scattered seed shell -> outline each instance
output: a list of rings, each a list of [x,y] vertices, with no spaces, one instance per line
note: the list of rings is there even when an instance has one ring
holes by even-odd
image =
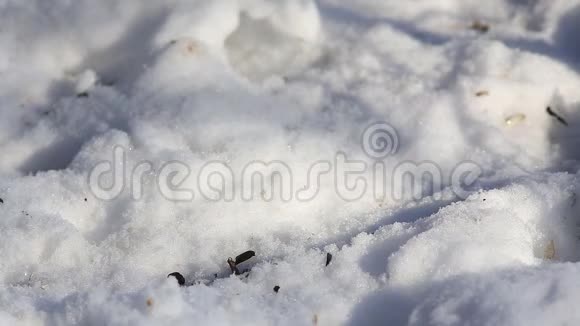
[[[472,23],[469,28],[472,30],[476,31],[483,34],[488,32],[490,30],[490,26],[480,21],[476,21]]]
[[[485,91],[486,90],[482,91],[478,91],[475,95],[478,97],[490,96],[488,95],[490,94],[489,91]]]
[[[521,113],[519,113],[508,117],[505,120],[506,125],[511,126],[515,126],[513,125],[519,124],[525,121],[527,116]]]
[[[327,253],[326,265],[324,266],[329,266],[329,265],[332,261],[333,257],[331,253]]]
[[[247,251],[236,257],[235,262],[236,265],[238,265],[250,259],[256,255],[254,251]]]
[[[228,258],[227,262],[231,270],[232,274],[239,275],[241,274],[239,270],[236,265],[236,264],[232,257]]]
[[[181,286],[185,286],[185,280],[184,276],[180,273],[179,272],[175,272],[170,274],[166,277],[174,277],[177,281],[180,287]]]
[[[115,86],[115,85],[117,82],[115,80],[111,79],[110,80],[106,80],[98,81],[98,83],[97,84],[102,86],[109,87]]]
[[[556,256],[556,251],[555,244],[554,240],[551,240],[547,246],[544,253],[544,259],[549,260],[554,260]]]
[[[561,123],[566,126],[569,126],[568,122],[560,115],[555,112],[551,107],[547,107],[546,111],[548,114],[549,115],[554,118]]]

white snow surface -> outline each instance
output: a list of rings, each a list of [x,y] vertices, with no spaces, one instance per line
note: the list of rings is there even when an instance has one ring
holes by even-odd
[[[580,237],[580,149],[580,0],[189,0],[0,0],[0,223],[0,325],[558,325],[580,325]],[[250,162],[282,162],[291,169],[294,191],[308,184],[310,167],[317,161],[335,162],[338,153],[367,164],[360,176],[377,181],[372,165],[378,163],[361,149],[361,135],[371,123],[385,121],[398,132],[399,149],[381,160],[389,172],[403,162],[433,162],[445,177],[434,184],[400,182],[387,172],[386,193],[419,193],[418,198],[387,196],[378,201],[371,190],[352,201],[339,195],[350,189],[331,173],[320,179],[320,191],[307,200],[237,196],[249,186],[238,177]],[[154,169],[143,176],[136,199],[130,172],[121,177],[127,187],[111,200],[102,200],[90,186],[90,174],[98,164],[112,160],[118,148],[123,148],[128,168],[147,161]],[[215,200],[199,193],[197,172],[212,161],[230,167],[236,177],[228,181],[236,191],[232,200]],[[154,181],[162,167],[175,160],[184,163],[193,171],[181,185],[192,189],[194,197],[184,201],[168,200]],[[448,180],[457,166],[466,162],[481,169],[481,176],[459,195]],[[230,275],[226,260],[250,249],[257,255],[244,265],[252,271],[242,276]],[[167,274],[178,271],[184,275],[189,286],[181,287]],[[548,105],[567,121],[568,127],[545,112]],[[276,172],[265,166],[258,171],[275,179]],[[325,267],[328,252],[334,259]]]

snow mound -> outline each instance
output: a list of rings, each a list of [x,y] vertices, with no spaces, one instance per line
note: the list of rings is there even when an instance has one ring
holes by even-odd
[[[0,0],[0,309],[0,325],[254,325],[516,325],[575,324],[580,318],[575,311],[579,252],[578,160],[580,89],[578,50],[574,42],[580,1],[412,1],[261,0],[127,1]],[[249,249],[257,255],[240,266],[243,275],[231,275],[227,260]],[[182,272],[188,287],[180,287],[168,273]]]

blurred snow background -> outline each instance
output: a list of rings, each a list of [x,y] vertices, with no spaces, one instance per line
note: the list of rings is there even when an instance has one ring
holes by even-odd
[[[0,239],[0,325],[286,325],[566,325],[579,323],[580,277],[578,174],[580,127],[580,0],[411,0],[188,0],[149,1],[143,0],[0,0]],[[447,176],[461,161],[474,161],[485,171],[464,201],[453,195],[444,181],[441,195],[427,191],[423,200],[377,202],[371,193],[352,203],[337,198],[332,180],[323,180],[321,192],[309,202],[273,200],[215,202],[198,195],[190,203],[165,200],[151,180],[145,182],[143,198],[134,202],[128,190],[111,202],[94,198],[87,183],[89,171],[103,160],[111,160],[115,146],[125,147],[129,163],[148,161],[157,167],[176,159],[197,170],[210,161],[224,161],[237,172],[254,160],[286,162],[301,185],[312,162],[333,159],[340,150],[353,159],[371,162],[360,148],[360,135],[371,122],[386,121],[398,129],[402,147],[384,162],[391,167],[403,161],[434,161]],[[250,249],[256,251],[248,278],[222,277],[210,283],[181,288],[166,274],[180,270],[191,283],[227,273],[226,258]],[[567,127],[546,113],[549,105],[568,122]],[[325,268],[326,253],[333,253],[333,262]],[[396,192],[405,184],[391,184]]]

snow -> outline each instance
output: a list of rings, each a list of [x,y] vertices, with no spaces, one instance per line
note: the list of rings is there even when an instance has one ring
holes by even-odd
[[[0,215],[0,325],[478,325],[568,325],[580,322],[576,304],[580,298],[580,203],[579,192],[580,54],[577,39],[580,0],[411,1],[375,0],[211,0],[125,1],[0,0]],[[241,276],[230,275],[226,260],[250,249],[258,254],[240,267],[251,271]],[[167,274],[181,272],[190,286],[181,287]],[[405,178],[420,171],[430,173],[432,179]],[[547,106],[569,126],[547,113]],[[328,252],[334,258],[325,267]]]

